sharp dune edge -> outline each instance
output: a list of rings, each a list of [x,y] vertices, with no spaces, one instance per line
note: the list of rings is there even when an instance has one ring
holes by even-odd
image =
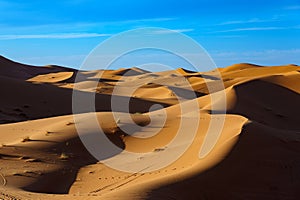
[[[218,69],[224,84],[223,91],[215,88],[214,92],[224,92],[226,96],[226,114],[212,110],[215,106],[210,97],[206,82],[210,81],[212,85],[220,80],[211,73],[193,72],[182,69],[153,73],[136,68],[113,70],[80,71],[57,66],[36,67],[22,64],[0,57],[0,85],[1,89],[0,128],[0,199],[20,200],[27,199],[66,199],[122,199],[126,200],[139,199],[254,199],[300,199],[300,193],[300,94],[300,67],[293,65],[266,67],[248,64],[240,64]],[[182,156],[170,165],[152,172],[127,173],[113,169],[96,160],[86,149],[80,139],[76,130],[76,122],[85,125],[85,134],[95,134],[88,122],[92,114],[83,109],[77,112],[75,121],[72,111],[72,91],[73,87],[83,95],[95,94],[95,102],[96,117],[107,138],[122,150],[134,152],[149,152],[149,156],[155,156],[158,150],[164,150],[175,135],[182,118],[187,119],[187,126],[193,126],[193,119],[199,115],[199,127],[192,143]],[[166,121],[157,134],[148,138],[139,138],[124,134],[121,128],[127,126],[129,121],[115,121],[111,111],[118,113],[126,112],[121,108],[114,109],[110,102],[112,94],[118,100],[129,100],[130,104],[129,111],[133,120],[141,126],[133,134],[142,136],[158,128],[151,124],[150,117],[163,109],[166,114]],[[199,153],[211,121],[224,118],[224,125],[220,137],[211,152],[204,158],[199,159]],[[156,104],[161,104],[160,110],[148,110]],[[181,104],[186,106],[189,112],[181,113]],[[121,88],[121,93],[115,93],[114,87]],[[138,85],[138,89],[134,91],[129,90]],[[110,158],[123,153],[119,151]],[[198,109],[193,108],[196,102]],[[76,74],[78,78],[75,84]]]

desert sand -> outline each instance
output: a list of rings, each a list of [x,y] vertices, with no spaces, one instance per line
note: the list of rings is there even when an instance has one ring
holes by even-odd
[[[22,64],[0,57],[0,124],[0,199],[20,200],[29,199],[71,200],[82,199],[115,199],[119,200],[168,199],[273,199],[300,199],[300,83],[300,67],[295,65],[275,66],[261,66],[250,64],[237,64],[224,68],[217,68],[222,80],[208,72],[193,72],[181,68],[162,72],[151,72],[136,68],[112,70],[79,71],[59,66],[31,66]],[[122,167],[138,165],[140,159],[155,159],[155,164],[162,163],[167,159],[158,152],[176,152],[181,146],[170,146],[170,142],[176,135],[182,120],[185,124],[184,134],[195,132],[192,142],[180,157],[168,165],[156,170],[143,169],[136,172],[118,170],[95,158],[86,148],[79,137],[78,126],[82,128],[81,134],[91,136],[98,134],[95,126],[91,123],[93,116],[96,118],[106,137],[114,144],[119,147],[120,151],[107,155],[107,160],[116,158],[116,162],[124,163]],[[216,143],[206,156],[198,157],[212,121],[221,121],[223,125]],[[95,95],[94,114],[86,107],[73,114],[72,105],[73,88],[82,96]],[[118,120],[114,119],[114,114],[122,116],[127,109],[110,105],[112,97],[117,101],[129,100],[129,118]],[[213,94],[226,94],[217,101],[212,101],[211,92],[207,86],[207,82],[213,84],[221,81],[224,88],[215,87]],[[123,129],[130,126],[131,119],[138,125],[133,134],[126,134]],[[144,156],[134,161],[129,157],[128,152],[140,153]],[[218,102],[226,102],[225,110],[218,109]],[[163,124],[160,119],[162,112],[166,117]],[[189,142],[183,138],[180,144],[184,145]],[[131,91],[134,86],[138,86],[137,90]],[[182,104],[187,109],[183,113]],[[161,106],[152,109],[157,103]],[[148,135],[156,131],[154,135]]]

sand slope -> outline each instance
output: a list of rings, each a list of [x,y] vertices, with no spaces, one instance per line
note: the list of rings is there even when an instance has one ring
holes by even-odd
[[[210,72],[194,72],[183,69],[155,73],[136,68],[113,70],[80,71],[56,66],[40,67],[25,65],[0,57],[0,89],[1,93],[0,122],[0,199],[176,199],[300,199],[300,148],[299,93],[300,67],[294,65],[267,67],[249,64],[239,64],[220,69],[221,79]],[[92,138],[99,134],[97,125],[92,120],[97,120],[106,138],[118,147],[117,151],[104,154],[106,161],[98,162],[85,147],[79,137]],[[72,114],[72,91],[73,87],[83,96],[95,95],[95,113],[90,113],[89,109],[83,109],[78,113]],[[206,157],[199,157],[199,153],[205,142],[209,130],[215,131],[214,122],[224,123],[217,142]],[[190,142],[189,136],[194,132],[194,139],[181,156],[170,164],[153,171],[147,170],[156,165],[166,162],[167,158],[161,155],[165,152],[176,152]],[[127,111],[121,107],[112,113],[111,101],[112,96],[119,101],[130,98],[130,115],[123,115]],[[121,167],[134,166],[141,170],[134,173],[121,171],[107,166],[107,160],[112,160]],[[177,135],[178,130],[182,130],[183,136],[178,145],[172,146],[171,142]],[[129,152],[139,153],[140,157],[133,160]],[[218,100],[214,102],[208,92],[213,91]],[[138,160],[151,160],[155,160],[146,166]],[[153,110],[148,111],[155,104],[162,105]],[[217,85],[221,81],[225,83],[223,89]],[[226,109],[220,106],[225,99]],[[99,141],[99,146],[105,145],[104,141]],[[166,116],[165,123],[162,123],[162,116]],[[131,136],[125,130],[132,130]],[[75,83],[76,74],[80,76]]]

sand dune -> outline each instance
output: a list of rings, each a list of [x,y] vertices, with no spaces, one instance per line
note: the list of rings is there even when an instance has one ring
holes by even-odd
[[[218,69],[221,78],[210,72],[194,72],[180,68],[175,70],[160,72],[151,72],[136,68],[112,70],[79,71],[57,66],[38,67],[20,64],[0,56],[0,87],[1,91],[0,128],[0,199],[126,199],[282,199],[300,199],[300,148],[299,93],[300,67],[292,65],[267,67],[249,64],[240,64]],[[87,106],[73,114],[72,105],[73,87],[82,98],[95,97],[95,114]],[[96,141],[99,147],[103,147],[100,161],[93,156],[91,150],[84,145],[85,140]],[[104,148],[106,139],[117,147],[115,151],[108,151]],[[219,124],[223,125],[220,130],[217,141],[211,141],[207,135],[217,133]],[[121,102],[130,102],[129,114],[123,105],[117,106],[110,101]],[[205,157],[200,157],[203,146],[213,146]],[[100,136],[98,123],[103,133],[103,140],[95,140]],[[182,151],[181,154],[169,163],[173,155]],[[224,87],[218,87],[219,82],[224,83]],[[214,94],[210,94],[209,88],[213,88]],[[130,172],[121,169],[136,169]]]
[[[0,56],[0,76],[2,76],[24,80],[40,75],[45,74],[61,72],[76,72],[76,70],[68,68],[52,65],[45,66],[41,67],[27,65],[15,62],[6,58],[2,56]]]

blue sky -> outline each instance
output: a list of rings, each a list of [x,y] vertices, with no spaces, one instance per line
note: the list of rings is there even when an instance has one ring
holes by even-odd
[[[12,1],[0,0],[0,54],[16,61],[37,65],[55,64],[78,68],[92,49],[106,39],[120,32],[136,28],[151,27],[160,27],[175,30],[187,35],[195,40],[205,48],[219,67],[224,67],[236,63],[247,62],[265,65],[277,65],[293,63],[300,65],[300,0],[267,0],[263,1],[253,0],[230,0],[226,1],[202,0],[180,0],[176,1],[166,0],[116,0],[106,1],[84,0],[38,1],[33,0],[23,1],[18,0]],[[124,66],[115,67],[129,67],[124,62]]]

